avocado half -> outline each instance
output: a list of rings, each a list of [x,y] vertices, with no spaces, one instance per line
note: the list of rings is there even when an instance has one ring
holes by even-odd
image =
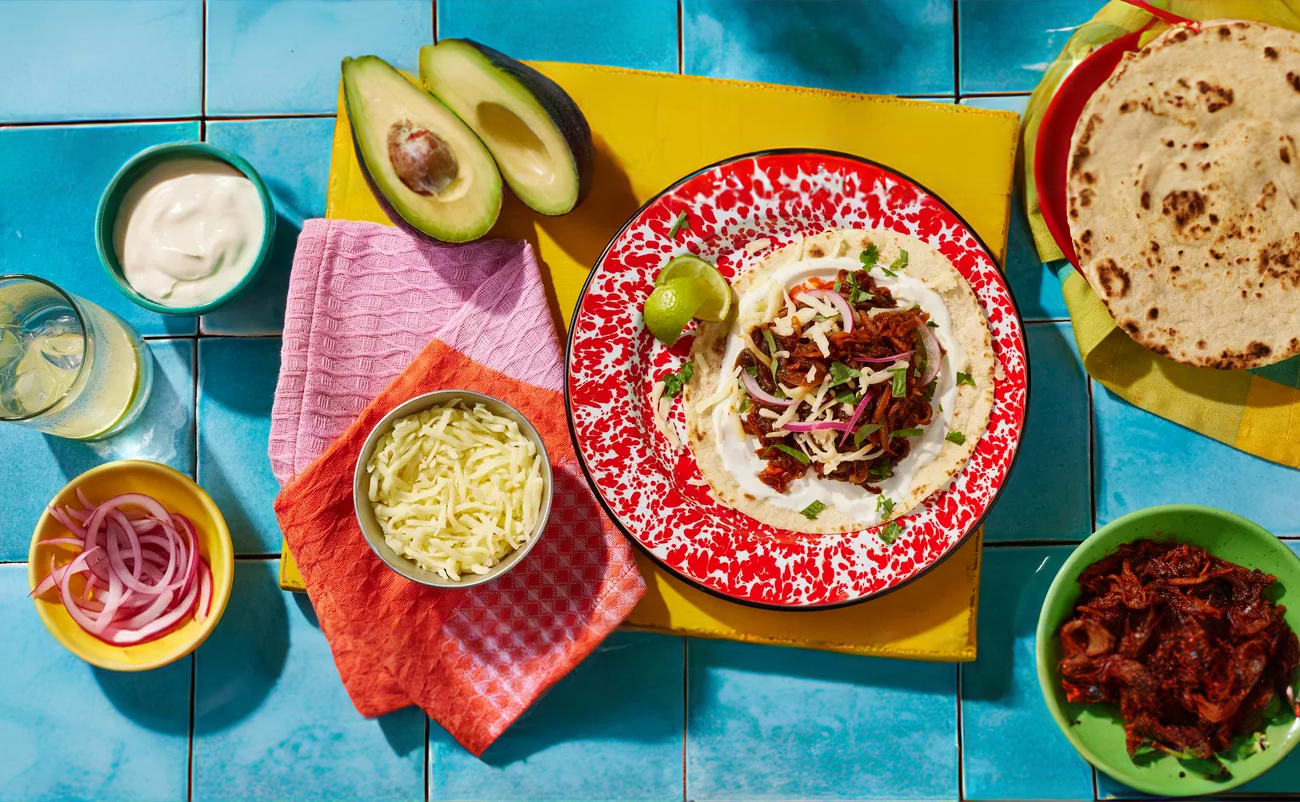
[[[452,111],[383,60],[374,56],[343,59],[342,74],[346,107],[356,150],[365,176],[379,202],[393,222],[417,234],[449,242],[463,242],[482,237],[495,224],[502,202],[501,178],[492,157],[477,136]]]
[[[591,181],[593,151],[590,126],[573,99],[551,80],[535,70],[487,46],[465,39],[449,39],[419,49],[419,71],[424,84],[476,132],[491,152],[508,185],[527,206],[543,214],[558,215],[571,211],[584,195]]]

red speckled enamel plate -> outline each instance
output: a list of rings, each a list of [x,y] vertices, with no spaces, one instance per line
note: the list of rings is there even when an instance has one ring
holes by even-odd
[[[575,311],[567,349],[566,398],[573,441],[590,483],[613,521],[654,560],[698,588],[744,603],[786,609],[822,609],[866,600],[912,580],[951,553],[982,520],[1005,482],[1018,446],[1026,413],[1028,369],[1021,321],[1009,290],[990,253],[965,222],[943,202],[910,179],[879,165],[843,154],[800,150],[749,154],[718,163],[678,181],[643,207],[611,241],[590,275]],[[713,500],[688,447],[674,450],[653,422],[648,398],[653,383],[679,366],[690,347],[693,325],[671,350],[660,345],[643,326],[640,311],[658,271],[669,257],[686,249],[714,263],[729,280],[796,238],[833,228],[885,228],[920,238],[944,254],[973,287],[989,323],[997,364],[992,420],[964,470],[947,486],[900,520],[904,532],[891,546],[878,539],[876,528],[836,535],[809,535],[767,526]],[[681,212],[688,212],[690,225],[670,241],[668,233]],[[671,423],[685,432],[681,403],[675,404]],[[751,254],[744,246],[765,237],[771,244]]]

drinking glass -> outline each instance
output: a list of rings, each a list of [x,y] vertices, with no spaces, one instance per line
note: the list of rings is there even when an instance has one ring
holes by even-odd
[[[0,419],[64,438],[83,440],[102,438],[118,432],[134,420],[146,402],[152,383],[153,360],[140,336],[118,316],[90,302],[70,294],[45,279],[27,275],[0,275]]]

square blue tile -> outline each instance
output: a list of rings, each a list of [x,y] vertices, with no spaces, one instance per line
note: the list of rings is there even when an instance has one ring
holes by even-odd
[[[990,541],[1029,539],[1083,540],[1092,530],[1089,455],[1088,386],[1069,323],[1038,323],[1026,327],[1030,366],[1029,410],[1016,464],[986,523],[985,538]]]
[[[683,47],[685,73],[879,94],[954,94],[953,21],[952,0],[768,0],[684,0]]]
[[[342,684],[328,646],[306,596],[279,590],[277,560],[237,561],[231,599],[221,622],[196,654],[193,762],[193,799],[359,800],[368,799],[422,799],[425,719],[417,708],[406,708],[375,719],[365,719],[355,710]]]
[[[615,632],[598,649],[519,718],[479,759],[471,755],[433,721],[430,726],[431,800],[604,800],[680,800],[682,795],[682,737],[683,639],[646,633]]]
[[[39,275],[122,316],[143,335],[195,333],[196,318],[161,315],[144,309],[126,298],[108,277],[98,257],[93,236],[95,214],[102,192],[123,163],[142,149],[163,142],[199,139],[198,122],[176,123],[36,127],[0,129],[0,264],[5,272],[21,272]]]
[[[222,0],[207,4],[207,41],[206,112],[211,115],[251,115],[289,113],[333,113],[336,109],[341,60],[348,56],[377,55],[402,70],[415,68],[419,46],[432,43],[432,9],[429,0],[386,0],[382,2],[348,2],[344,0],[308,0],[301,2],[250,0]]]
[[[207,123],[206,140],[216,146],[243,156],[256,169],[271,193],[277,213],[274,247],[258,279],[229,304],[203,316],[201,322],[202,332],[212,334],[278,334],[282,329],[288,283],[298,236],[305,219],[324,216],[334,122],[334,118],[310,118],[215,122]]]
[[[282,539],[272,504],[280,488],[272,473],[267,451],[270,428],[270,416],[279,369],[281,340],[277,338],[204,338],[199,341],[198,460],[197,479],[224,512],[236,554],[280,552]]]
[[[1036,629],[1040,610],[1048,588],[1072,546],[990,548],[984,551],[981,573],[978,661],[962,666],[962,738],[965,799],[976,800],[1047,799],[1090,799],[1092,795],[1092,770],[1061,733],[1043,702],[1036,670]],[[1015,758],[1032,754],[1032,759]]]
[[[0,800],[17,800],[124,799],[169,801],[186,798],[190,684],[190,659],[147,672],[114,672],[92,667],[70,653],[48,633],[29,602],[26,564],[0,565],[0,649],[0,683],[5,687],[0,703]]]
[[[516,0],[506,3],[499,0],[441,0],[437,5],[439,38],[471,38],[518,59],[578,62],[672,72],[678,72],[676,0]]]
[[[0,18],[0,74],[7,77],[0,85],[0,122],[86,120],[196,116],[200,113],[202,4],[187,0],[129,0],[107,3],[94,0],[5,0]]]
[[[956,668],[949,664],[912,662],[713,640],[689,640],[688,645],[687,798],[693,800],[738,799],[957,799]]]
[[[1024,194],[1023,178],[1017,175],[1010,205],[1007,249],[1004,266],[1008,281],[1021,313],[1026,320],[1067,319],[1068,313],[1057,274],[1061,262],[1043,263],[1038,255],[1024,210],[1023,200]],[[963,97],[960,104],[980,108],[1009,111],[1022,115],[1028,100],[1028,95],[1005,97]]]
[[[1103,4],[1098,0],[957,0],[959,5],[961,92],[1030,91],[1038,84],[1047,65],[1053,61],[1078,26],[1089,19]]]
[[[1241,514],[1280,536],[1300,536],[1300,495],[1293,491],[1300,486],[1300,472],[1242,452],[1133,406],[1094,382],[1094,462],[1097,522],[1100,526],[1134,510],[1158,504],[1185,503],[1207,504]]]
[[[0,496],[0,519],[6,523],[0,534],[0,560],[26,560],[32,531],[46,503],[71,479],[95,466],[115,459],[138,458],[162,462],[192,476],[194,468],[193,385],[193,340],[148,340],[154,364],[153,385],[150,397],[138,419],[123,431],[105,440],[85,442],[61,439],[6,423],[0,425],[6,459],[0,460],[0,487],[7,488]]]

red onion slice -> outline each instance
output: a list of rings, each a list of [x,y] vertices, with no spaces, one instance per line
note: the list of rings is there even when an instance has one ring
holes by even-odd
[[[741,375],[742,382],[746,389],[754,398],[765,403],[783,407],[788,407],[793,406],[799,402],[788,399],[781,399],[764,391],[753,376],[746,371],[742,370]]]
[[[836,308],[840,315],[844,333],[851,333],[853,329],[853,313],[851,305],[841,294],[832,290],[814,289],[801,292],[799,298],[806,296],[826,301]]]
[[[901,360],[906,359],[915,353],[915,349],[884,357],[866,358],[868,357],[855,357],[853,361],[868,364],[879,364],[892,363]]]
[[[852,415],[843,434],[837,444],[842,446],[847,440],[854,429],[858,420],[873,396],[873,392],[868,391],[859,402]]]
[[[931,382],[939,373],[943,353],[936,336],[928,325],[922,324],[918,329],[922,345],[926,351],[926,369],[920,383],[923,387]]]

